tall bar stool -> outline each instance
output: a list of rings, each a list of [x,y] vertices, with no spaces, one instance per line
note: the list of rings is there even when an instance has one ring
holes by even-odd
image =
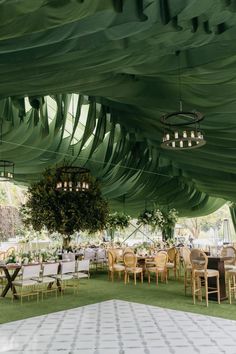
[[[191,253],[190,249],[186,247],[182,247],[181,251],[182,255],[184,271],[184,282],[185,296],[187,293],[187,288],[191,287],[192,290],[192,267],[190,259],[190,255]]]
[[[206,255],[202,250],[196,249],[192,249],[190,256],[190,260],[192,265],[192,284],[193,302],[195,305],[195,298],[197,293],[202,302],[202,280],[204,280],[205,289],[206,305],[208,308],[208,295],[213,293],[217,293],[218,302],[220,305],[220,294],[219,275],[219,271],[212,269],[207,269],[208,259]],[[208,287],[208,278],[216,276],[216,288]]]
[[[236,249],[232,246],[224,246],[221,252],[221,256],[223,257],[227,257],[227,258],[224,262],[225,272],[226,276],[226,280],[228,291],[229,302],[231,305],[232,301],[232,296],[233,294],[235,300],[236,298]]]

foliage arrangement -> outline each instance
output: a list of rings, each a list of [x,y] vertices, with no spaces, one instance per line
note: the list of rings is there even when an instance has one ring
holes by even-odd
[[[109,230],[112,241],[114,239],[114,235],[116,230],[122,230],[128,227],[130,222],[131,218],[130,216],[124,213],[115,212],[111,214],[109,214],[106,225],[106,228]]]
[[[43,174],[42,179],[38,182],[31,185],[28,191],[28,198],[26,203],[22,210],[24,222],[26,226],[32,225],[34,231],[39,231],[45,227],[50,232],[57,232],[64,236],[64,247],[68,249],[71,236],[75,231],[87,231],[91,233],[104,229],[106,225],[108,214],[108,206],[106,200],[102,197],[98,182],[91,175],[89,182],[90,187],[88,191],[82,192],[70,191],[72,192],[57,191],[55,187],[57,183],[55,169],[48,169]]]
[[[144,212],[139,215],[137,223],[139,225],[147,225],[151,226],[153,232],[157,229],[161,229],[163,238],[164,241],[173,236],[173,230],[176,222],[178,218],[178,214],[177,210],[173,208],[172,209],[156,208],[152,210],[145,210]]]
[[[107,228],[116,229],[114,230],[120,229],[124,229],[128,227],[130,222],[131,218],[130,216],[124,213],[121,213],[115,212],[111,214],[109,214],[107,221],[107,225],[106,223]]]

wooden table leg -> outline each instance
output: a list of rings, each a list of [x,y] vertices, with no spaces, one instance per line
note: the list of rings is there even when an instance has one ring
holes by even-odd
[[[11,289],[14,295],[14,298],[18,298],[16,289],[12,283],[14,281],[20,270],[20,268],[16,268],[13,273],[14,274],[10,275],[9,270],[7,268],[3,268],[4,272],[7,279],[7,283],[5,287],[2,292],[1,297],[5,297],[10,288]]]

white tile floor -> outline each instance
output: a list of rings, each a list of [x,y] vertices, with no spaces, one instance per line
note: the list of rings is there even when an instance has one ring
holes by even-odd
[[[236,322],[212,317],[199,315],[117,300],[112,300],[78,308],[0,325],[0,353],[29,354],[35,353],[52,354],[56,353],[71,354],[133,354],[190,354],[194,353],[211,354],[225,353],[230,354],[236,353]]]

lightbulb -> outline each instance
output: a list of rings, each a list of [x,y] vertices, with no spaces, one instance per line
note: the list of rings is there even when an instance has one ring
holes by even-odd
[[[175,139],[178,139],[178,132],[177,130],[174,134]]]
[[[191,131],[191,138],[194,138],[195,136],[195,135],[194,131]]]
[[[188,140],[188,146],[191,147],[192,145],[192,144],[191,140]]]
[[[166,140],[169,140],[170,138],[170,134],[168,132],[166,135]]]
[[[183,148],[183,141],[181,139],[180,144],[180,148]]]
[[[185,131],[183,131],[183,138],[187,138],[187,132]]]
[[[175,148],[175,141],[172,141],[172,147]]]

